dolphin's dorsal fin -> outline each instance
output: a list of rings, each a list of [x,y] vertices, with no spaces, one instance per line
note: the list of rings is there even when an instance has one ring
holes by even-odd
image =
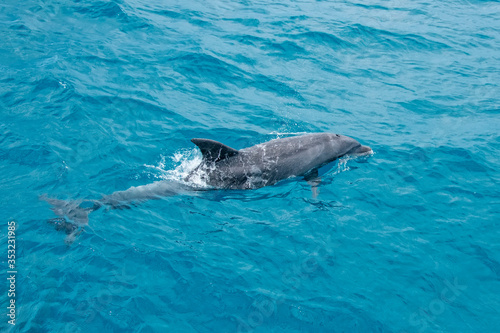
[[[214,140],[194,138],[191,141],[198,146],[202,153],[204,159],[210,162],[216,162],[225,158],[239,154],[238,150],[232,148]]]

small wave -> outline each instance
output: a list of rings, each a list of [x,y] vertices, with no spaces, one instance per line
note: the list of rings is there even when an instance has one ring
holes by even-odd
[[[225,38],[232,41],[236,40],[240,43],[246,45],[251,45],[259,48],[265,51],[270,55],[277,56],[282,56],[291,59],[296,59],[293,57],[300,55],[307,54],[307,51],[296,43],[292,41],[288,40],[276,41],[278,40],[264,38],[253,35],[245,34],[241,34],[239,35],[226,35]],[[292,37],[296,38],[297,35],[293,35]]]
[[[208,28],[213,26],[213,24],[207,20],[201,12],[193,11],[179,11],[161,9],[149,8],[143,8],[141,11],[164,17],[174,20],[180,20],[191,23],[190,24],[204,28]]]
[[[396,49],[421,50],[434,51],[449,48],[449,46],[436,40],[432,40],[424,36],[413,34],[402,34],[391,31],[376,28],[360,24],[356,24],[344,28],[342,34],[347,39],[356,44],[361,44],[373,46],[379,45]]]
[[[199,53],[185,52],[182,54],[168,59],[169,64],[180,74],[192,80],[205,83],[210,82],[224,88],[228,88],[230,84],[240,88],[245,88],[252,87],[262,91],[275,93],[275,95],[292,97],[303,102],[304,97],[296,90],[284,82],[277,78],[266,75],[249,72],[218,57],[207,53]]]
[[[255,27],[259,26],[260,22],[258,19],[254,18],[222,18],[224,19],[222,20],[235,22],[248,27]]]
[[[307,42],[313,42],[325,45],[333,49],[344,48],[348,48],[353,46],[353,44],[347,40],[334,35],[333,34],[319,31],[308,31],[310,32],[301,33],[294,35],[288,37],[298,39],[303,39]]]
[[[79,6],[74,8],[75,12],[87,15],[94,18],[105,17],[117,17],[124,16],[125,14],[117,3],[110,1],[112,2],[97,2],[90,6]]]
[[[73,10],[77,13],[81,14],[94,19],[98,19],[104,17],[111,19],[115,19],[125,25],[121,28],[124,31],[136,29],[152,28],[151,24],[125,8],[125,6],[112,1],[109,2],[100,1],[91,4],[93,5],[78,5],[73,7]]]

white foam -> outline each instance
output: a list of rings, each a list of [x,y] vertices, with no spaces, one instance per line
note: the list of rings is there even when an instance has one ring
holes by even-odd
[[[369,153],[361,155],[347,155],[342,157],[338,159],[338,161],[337,168],[331,173],[334,175],[340,174],[342,172],[349,171],[350,167],[348,166],[348,162],[352,160],[358,160],[356,161],[364,160],[373,155],[375,155],[373,151],[369,152]]]
[[[352,157],[348,156],[347,157],[343,157],[339,159],[338,158],[338,162],[337,167],[333,173],[333,175],[336,175],[342,172],[344,172],[350,170],[350,168],[347,164],[349,160],[353,159]]]
[[[267,134],[270,135],[276,135],[277,138],[280,138],[284,136],[293,135],[300,135],[307,134],[307,132],[282,132],[274,131]]]
[[[157,165],[144,165],[145,167],[153,169],[159,172],[160,175],[156,175],[156,178],[164,180],[170,180],[182,182],[186,182],[185,179],[202,161],[202,157],[197,147],[192,149],[185,149],[177,151],[171,156],[161,156],[160,160]],[[196,172],[190,177],[189,184],[199,187],[207,187],[206,178],[206,174],[201,172]],[[167,165],[171,165],[172,163],[168,163],[169,159],[174,165],[173,169],[167,169]]]

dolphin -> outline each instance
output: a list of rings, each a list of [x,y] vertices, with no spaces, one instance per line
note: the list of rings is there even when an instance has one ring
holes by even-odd
[[[185,180],[189,181],[198,176],[209,185],[215,188],[224,189],[255,189],[275,184],[281,180],[296,176],[306,176],[306,179],[316,176],[320,168],[345,155],[353,155],[357,156],[370,154],[372,151],[370,147],[362,145],[354,139],[343,135],[327,133],[318,133],[273,140],[247,148],[239,150],[234,149],[219,142],[207,139],[191,139],[193,143],[198,146],[202,153],[203,159],[199,166],[192,171]]]
[[[196,191],[214,189],[232,190],[237,189],[255,189],[276,184],[280,181],[292,177],[302,176],[313,186],[313,196],[320,180],[318,176],[318,170],[343,156],[358,156],[369,155],[373,152],[370,147],[362,145],[356,140],[347,136],[329,133],[316,133],[284,138],[276,139],[250,147],[238,150],[213,140],[196,138],[191,140],[201,151],[203,158],[199,165],[189,173],[183,182],[169,181],[164,180],[145,185],[130,188],[124,191],[117,191],[98,200],[70,201],[49,198],[45,195],[40,198],[52,205],[52,210],[58,217],[48,221],[55,225],[57,230],[64,230],[68,235],[65,242],[70,245],[88,223],[88,215],[103,206],[113,209],[127,208],[143,201],[181,194],[187,194]],[[200,180],[207,187],[200,187],[193,184]]]

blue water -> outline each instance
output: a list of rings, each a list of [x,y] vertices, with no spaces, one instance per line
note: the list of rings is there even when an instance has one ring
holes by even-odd
[[[17,221],[17,325],[6,324],[7,282],[2,283],[0,330],[11,332],[499,332],[500,323],[500,131],[500,3],[496,1],[402,1],[176,1],[4,0],[0,5],[0,167],[2,276],[7,275],[7,221]],[[270,187],[245,191],[214,191],[203,194],[175,196],[147,202],[128,210],[100,210],[91,214],[89,225],[70,247],[64,244],[65,235],[46,222],[54,216],[47,203],[37,199],[42,194],[63,199],[92,198],[162,179],[181,178],[201,157],[189,139],[196,137],[214,139],[238,149],[295,133],[332,132],[352,136],[376,152],[370,159],[341,161],[323,179],[317,199],[304,179],[291,179]]]

